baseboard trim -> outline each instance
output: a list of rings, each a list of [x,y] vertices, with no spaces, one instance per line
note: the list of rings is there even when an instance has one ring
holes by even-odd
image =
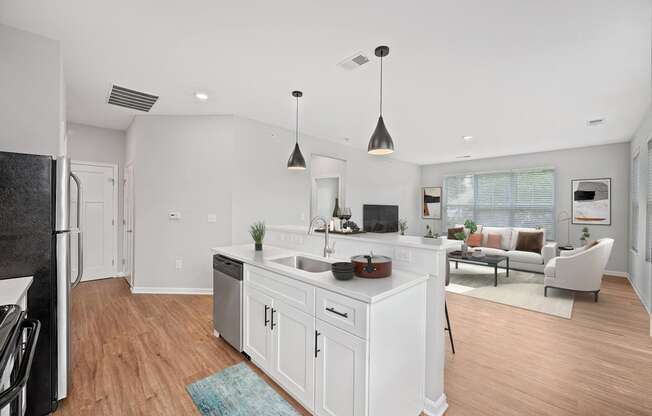
[[[442,416],[446,411],[448,407],[447,399],[445,394],[442,394],[437,401],[433,401],[428,398],[424,398],[424,408],[423,412],[428,416]]]
[[[131,287],[131,292],[134,294],[173,294],[196,295],[212,295],[213,293],[212,288],[182,288],[160,287]]]
[[[617,271],[605,270],[604,273],[604,275],[615,277],[620,277],[629,279],[630,277],[629,273],[627,272]]]
[[[650,331],[652,337],[652,312],[648,306],[645,302],[639,291],[639,290],[636,285],[632,282],[630,277],[628,275],[628,280],[630,284],[638,298],[640,303],[643,305],[645,310],[647,311],[650,316],[651,320],[651,326]]]

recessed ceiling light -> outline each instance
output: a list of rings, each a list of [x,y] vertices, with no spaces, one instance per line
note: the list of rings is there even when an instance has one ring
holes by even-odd
[[[194,94],[196,99],[202,101],[207,101],[208,99],[208,94],[203,92],[195,92],[195,94]]]
[[[468,141],[470,141],[474,138],[471,136],[463,136],[463,138],[462,136],[463,140]]]

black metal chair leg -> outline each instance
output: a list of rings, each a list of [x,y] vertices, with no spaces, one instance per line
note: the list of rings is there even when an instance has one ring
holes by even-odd
[[[594,302],[598,302],[599,292],[600,291],[596,291],[595,293],[594,291]]]
[[[445,329],[449,334],[450,344],[451,342],[452,353],[455,354],[455,348],[453,340],[452,330],[451,326],[447,307],[447,303],[445,301],[445,314],[447,323],[447,327]]]

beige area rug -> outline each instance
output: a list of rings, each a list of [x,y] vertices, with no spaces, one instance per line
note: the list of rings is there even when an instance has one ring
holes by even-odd
[[[493,268],[479,265],[459,264],[459,269],[455,269],[454,263],[451,262],[450,285],[445,289],[449,292],[473,297],[560,317],[567,319],[571,319],[574,300],[573,293],[550,288],[548,292],[548,297],[544,297],[543,274],[510,270],[510,276],[506,277],[505,271],[499,269],[498,286],[494,287],[494,277]]]

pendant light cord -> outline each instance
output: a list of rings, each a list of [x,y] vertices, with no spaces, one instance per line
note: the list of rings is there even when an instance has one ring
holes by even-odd
[[[382,110],[383,92],[383,56],[385,56],[381,53],[380,73],[380,115],[382,118]]]
[[[299,108],[298,103],[299,97],[296,97],[296,130],[295,128],[296,136],[296,142],[298,145],[298,126]]]

